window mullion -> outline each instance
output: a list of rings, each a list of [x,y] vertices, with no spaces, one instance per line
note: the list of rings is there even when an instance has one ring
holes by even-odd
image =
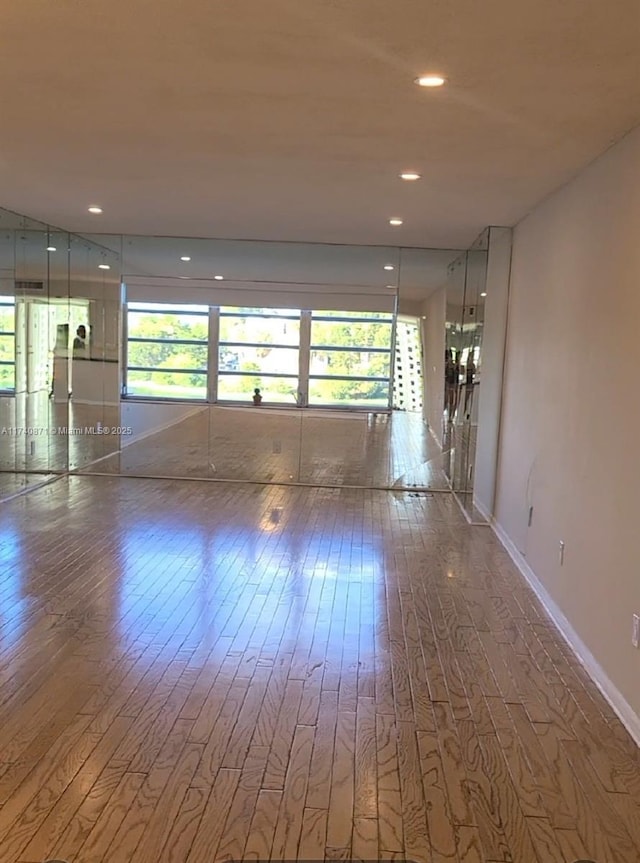
[[[207,398],[210,403],[215,403],[218,399],[219,352],[220,334],[220,308],[217,306],[209,306],[208,343],[208,375]]]
[[[309,382],[310,360],[311,330],[311,320],[312,314],[310,310],[302,310],[300,321],[299,360],[298,401],[299,406],[307,406],[309,402]]]

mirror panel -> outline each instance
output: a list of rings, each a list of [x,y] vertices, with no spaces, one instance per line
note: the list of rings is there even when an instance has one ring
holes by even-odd
[[[443,420],[443,449],[445,453],[445,469],[453,490],[467,511],[476,518],[473,497],[481,379],[489,233],[489,228],[478,237],[471,248],[451,264],[447,284],[445,339],[445,394]]]

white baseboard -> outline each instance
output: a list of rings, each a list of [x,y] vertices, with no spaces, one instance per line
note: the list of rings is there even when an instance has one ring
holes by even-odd
[[[495,528],[495,520],[493,515],[488,511],[484,505],[479,502],[475,497],[473,503],[474,506],[478,511],[486,520],[488,524]],[[504,543],[501,537],[500,538],[504,545]]]
[[[601,693],[610,705],[636,743],[640,748],[640,719],[579,636],[560,608],[545,588],[504,530],[495,520],[491,520],[491,526],[516,566],[529,584],[566,641]]]

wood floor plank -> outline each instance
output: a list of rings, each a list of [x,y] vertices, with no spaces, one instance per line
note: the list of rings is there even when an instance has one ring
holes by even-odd
[[[67,829],[74,815],[85,804],[87,787],[91,788],[94,802],[98,795],[94,786],[109,764],[115,751],[134,720],[128,717],[118,717],[106,735],[97,738],[95,747],[90,750],[89,755],[75,776],[54,805],[49,801],[45,810],[46,816],[37,830],[30,829],[32,839],[19,855],[26,860],[44,860],[51,857],[58,842]],[[46,793],[50,795],[51,789],[48,784]],[[121,776],[124,770],[115,774]]]
[[[354,812],[354,782],[356,717],[356,713],[339,713],[336,728],[333,764],[328,812],[327,835],[327,848],[351,848]]]
[[[272,854],[276,859],[287,860],[296,858],[302,830],[306,795],[308,786],[314,734],[314,728],[298,725],[295,730],[283,791],[281,806],[282,815],[277,823],[273,841]]]
[[[328,814],[326,810],[306,808],[304,809],[301,833],[297,859],[315,861],[324,861],[325,855],[327,823]]]
[[[377,861],[379,857],[377,820],[369,818],[355,817],[353,828],[353,837],[351,857],[354,861]]]
[[[217,853],[220,859],[240,860],[248,840],[251,823],[260,791],[269,753],[268,747],[255,747],[251,748],[243,765],[238,784],[226,818],[223,831],[221,835]]]
[[[159,812],[165,808],[172,812],[178,809],[188,787],[189,782],[202,756],[202,746],[197,744],[188,744],[189,735],[193,724],[190,720],[178,720],[175,724],[134,799],[130,804],[125,817],[115,833],[109,847],[111,853],[124,858],[138,853],[138,848],[151,820],[155,822]],[[152,847],[159,828],[157,826],[150,839]],[[164,818],[160,818],[159,823],[163,825]],[[186,781],[183,773],[186,769]]]
[[[376,736],[375,698],[359,697],[357,703],[355,744],[354,787],[354,818],[373,819],[377,818],[377,762],[376,753],[378,742]]]
[[[109,806],[105,807],[87,836],[80,850],[81,859],[94,863],[104,860],[107,850],[118,831],[146,778],[145,774],[126,773],[115,790],[109,802]]]
[[[640,752],[489,530],[467,524],[450,495],[406,494],[348,488],[311,488],[74,476],[3,505],[3,527],[20,538],[20,558],[0,529],[0,693],[0,863],[40,863],[44,858],[99,863],[107,859],[193,863],[245,859],[376,860],[448,863],[572,863],[579,859],[624,863],[640,860]],[[231,445],[214,429],[215,447]]]
[[[209,863],[216,853],[225,825],[224,813],[228,812],[233,800],[240,779],[241,771],[221,768],[218,772],[194,835],[185,863]]]
[[[468,790],[470,801],[474,814],[474,821],[477,825],[481,846],[487,860],[513,860],[509,843],[504,833],[504,826],[500,810],[500,802],[494,778],[490,773],[481,744],[481,737],[475,733],[475,727],[471,721],[466,720],[456,724],[460,739],[460,750],[466,773],[465,786]]]
[[[334,759],[334,750],[338,717],[337,705],[338,701],[337,692],[328,690],[321,693],[321,697],[319,713],[314,740],[312,758],[310,770],[313,777],[313,782],[307,791],[306,806],[313,809],[328,810],[330,801],[332,775]]]
[[[270,753],[263,783],[263,787],[275,790],[283,789],[284,785],[289,755],[294,737],[297,719],[303,688],[302,682],[294,679],[287,682],[281,707],[271,746]]]
[[[265,789],[259,793],[242,859],[249,861],[261,861],[270,859],[273,838],[277,823],[280,804],[283,792]],[[193,863],[189,859],[186,863]]]
[[[455,829],[451,814],[443,766],[441,761],[437,736],[426,732],[417,731],[417,738],[423,789],[427,816],[428,832],[432,858],[436,863],[457,862],[457,846]]]
[[[416,863],[427,863],[431,857],[424,791],[421,773],[421,767],[415,727],[412,723],[398,722],[401,802],[404,839],[404,848],[408,858]]]
[[[588,851],[587,858],[610,860],[617,859],[609,841],[609,837],[603,827],[598,816],[597,807],[590,805],[588,793],[583,788],[562,745],[562,739],[556,729],[550,724],[542,724],[536,727],[540,742],[551,767],[558,779],[562,795],[575,817],[576,831]]]
[[[476,825],[475,817],[470,801],[470,789],[467,777],[465,764],[462,755],[461,744],[449,705],[445,702],[434,704],[436,720],[437,735],[444,778],[453,825]]]

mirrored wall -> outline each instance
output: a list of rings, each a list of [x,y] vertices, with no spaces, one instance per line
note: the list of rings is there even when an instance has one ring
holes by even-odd
[[[119,449],[120,356],[121,352],[119,254],[91,241],[5,211],[0,211],[0,494],[1,498],[55,475],[91,464]]]
[[[311,244],[99,235],[80,237],[6,212],[2,216],[0,327],[0,472],[4,493],[67,471],[128,475],[264,482],[296,482],[317,485],[446,490],[450,487],[440,448],[424,422],[423,348],[420,323],[425,298],[445,284],[458,251]],[[460,333],[468,334],[467,319],[460,321]]]
[[[489,243],[489,228],[478,237],[471,248],[452,262],[449,268],[446,292],[445,352],[444,361],[443,448],[445,454],[445,470],[452,487],[467,510],[473,512],[473,499],[483,358],[483,341]]]
[[[316,244],[140,237],[92,236],[121,256],[124,298],[123,313],[122,426],[121,451],[98,464],[99,471],[142,476],[181,476],[236,480],[378,487],[447,488],[440,452],[425,425],[422,412],[421,349],[418,322],[425,294],[446,281],[447,266],[458,253],[446,251]]]

